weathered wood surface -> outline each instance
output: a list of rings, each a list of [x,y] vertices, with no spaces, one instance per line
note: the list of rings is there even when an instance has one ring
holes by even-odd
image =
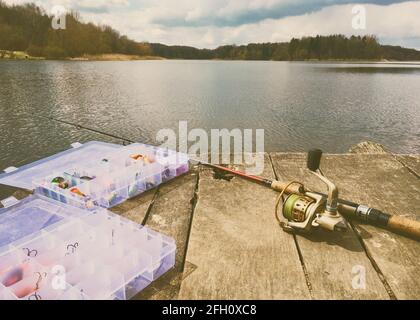
[[[145,195],[141,195],[112,209],[113,212],[132,219],[168,236],[173,237],[176,241],[177,248],[175,268],[153,283],[144,291],[134,298],[138,299],[167,299],[176,298],[179,290],[180,282],[184,273],[191,269],[190,265],[185,266],[185,258],[192,216],[195,205],[195,195],[198,179],[197,171],[193,170],[191,172],[165,184]]]
[[[300,249],[308,274],[312,289],[313,297],[317,299],[389,299],[390,297],[365,252],[363,247],[354,231],[350,230],[345,233],[332,233],[322,230],[318,230],[311,235],[297,236],[297,243]],[[279,180],[286,181],[296,180],[304,182],[305,186],[312,190],[326,191],[325,184],[306,169],[306,154],[283,154],[271,154],[273,165]],[[359,270],[360,266],[365,270],[366,278],[366,289],[353,289],[353,281]],[[329,168],[337,163],[326,161],[330,157],[326,156],[322,161],[322,168],[327,176],[336,181],[331,175],[333,170]],[[353,164],[350,160],[346,165],[345,170],[350,171]],[[350,179],[343,184],[353,183]],[[339,156],[333,156],[334,160]]]
[[[195,210],[187,256],[187,260],[196,266],[196,270],[183,280],[180,293],[178,299],[310,299],[310,293],[295,244],[293,236],[282,231],[273,216],[273,211],[276,195],[272,190],[248,182],[236,177],[229,181],[222,179],[215,179],[212,170],[204,169],[200,174],[198,194],[198,202]],[[273,177],[268,157],[266,157],[265,176]]]
[[[290,235],[280,229],[274,217],[274,205],[277,193],[271,190],[240,178],[215,175],[211,169],[195,167],[187,174],[116,207],[112,211],[175,238],[177,245],[176,266],[138,295],[136,299],[368,299],[420,299],[420,243],[375,227],[352,222],[352,229],[345,234],[333,234],[320,230],[311,235]],[[324,173],[337,184],[341,197],[375,207],[389,213],[420,219],[420,155],[394,155],[379,147],[362,144],[352,148],[351,153],[343,155],[326,155],[320,163]],[[323,184],[305,169],[306,154],[275,153],[265,156],[265,176],[285,180],[301,180],[308,187],[319,190],[325,190]],[[361,265],[366,273],[366,288],[354,289],[352,285]],[[28,193],[21,192],[16,194],[19,199]]]
[[[337,182],[342,197],[350,199],[356,202],[370,205],[391,214],[401,215],[413,219],[420,219],[420,180],[390,154],[378,155],[359,154],[354,156],[349,155],[333,156],[325,158],[325,174]],[[376,264],[386,280],[397,299],[420,299],[420,243],[415,241],[375,227],[356,223],[355,225],[366,247],[368,253]]]
[[[275,193],[267,199],[260,194],[270,192],[249,182],[236,178],[230,182],[213,180],[211,172],[205,169],[201,176],[199,186],[199,200],[196,208],[187,260],[197,265],[197,269],[182,282],[179,299],[202,298],[290,298],[292,291],[284,291],[290,284],[284,281],[277,289],[277,296],[272,290],[272,279],[267,266],[263,270],[247,267],[254,263],[254,257],[245,257],[245,262],[239,261],[234,268],[226,263],[224,257],[233,252],[238,253],[243,249],[234,238],[242,239],[249,229],[255,245],[258,240],[258,231],[252,227],[258,226],[261,222],[246,218],[248,212],[267,212],[273,226],[278,228],[272,215]],[[303,264],[300,270],[306,277],[310,298],[319,299],[419,299],[420,243],[371,226],[354,223],[355,230],[351,229],[345,234],[332,234],[321,230],[310,236],[297,236],[296,249],[301,255],[299,262]],[[420,187],[420,180],[406,168],[408,161],[403,164],[396,157],[385,152],[374,154],[327,155],[323,161],[322,166],[326,174],[338,184],[342,197],[380,208],[389,213],[407,215],[414,219],[418,215]],[[305,166],[306,155],[302,154],[271,154],[273,167],[279,179],[289,180],[300,179],[312,189],[325,189],[321,182],[306,171]],[[247,291],[247,286],[239,279],[246,278],[255,280],[263,273],[262,290]],[[353,289],[353,281],[363,267],[366,277],[366,287]],[[288,277],[295,281],[290,286],[301,289],[295,298],[301,298],[302,292],[298,275]],[[279,274],[276,279],[282,279],[281,272],[286,269],[290,271],[290,259],[285,264],[277,266]],[[417,163],[419,156],[408,156],[413,171],[413,163]],[[239,228],[229,233],[230,237],[223,237],[225,230],[229,228]],[[249,195],[254,199],[248,202],[244,201]],[[289,252],[294,261],[299,257]],[[265,228],[266,231],[277,235],[275,231]],[[267,257],[266,262],[274,257]]]
[[[130,199],[126,201],[111,209],[111,211],[133,221],[140,224],[145,224],[147,216],[151,209],[153,205],[158,192],[157,188],[149,191],[136,198]]]
[[[415,155],[396,155],[397,160],[399,161],[405,166],[410,169],[412,173],[413,173],[418,177],[420,177],[420,157],[419,157]]]

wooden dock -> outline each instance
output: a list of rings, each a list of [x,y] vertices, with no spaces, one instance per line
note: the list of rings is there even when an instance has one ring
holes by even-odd
[[[187,174],[116,207],[112,211],[175,238],[177,245],[176,265],[174,269],[152,284],[136,297],[136,299],[420,299],[420,243],[375,227],[352,222],[348,233],[331,233],[321,230],[306,236],[289,234],[280,229],[274,217],[274,205],[277,193],[269,189],[237,177],[215,175],[213,170],[201,166],[194,168]],[[376,207],[388,213],[401,215],[420,220],[420,155],[396,155],[386,152],[380,147],[362,143],[354,147],[349,154],[325,155],[321,163],[324,173],[337,184],[342,198]],[[265,169],[264,176],[286,181],[297,179],[313,190],[325,190],[325,186],[305,169],[306,154],[297,153],[266,153],[265,158]],[[354,287],[354,281],[363,277],[365,273],[366,285]]]
[[[309,236],[293,235],[286,233],[280,229],[273,215],[276,192],[237,177],[215,177],[213,170],[197,166],[189,173],[144,195],[116,207],[113,211],[175,238],[177,243],[176,268],[157,281],[135,298],[140,299],[420,299],[420,243],[372,226],[352,223],[353,228],[344,234],[331,233],[320,230]],[[401,215],[420,220],[420,155],[394,155],[386,152],[379,146],[359,144],[348,154],[326,155],[321,163],[324,173],[336,183],[343,198],[377,207],[388,213]],[[305,170],[306,154],[271,153],[265,155],[265,176],[282,180],[298,179],[313,189],[324,190],[324,185]],[[353,289],[353,282],[360,274],[361,270],[365,271],[366,287]]]

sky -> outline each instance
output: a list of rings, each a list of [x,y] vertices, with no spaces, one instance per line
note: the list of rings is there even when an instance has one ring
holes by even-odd
[[[213,48],[226,44],[245,44],[255,42],[279,42],[288,41],[294,37],[336,34],[354,35],[375,34],[382,44],[391,44],[420,49],[420,1],[364,0],[353,1],[343,0],[158,0],[35,0],[2,0],[9,4],[19,4],[29,2],[34,2],[50,12],[57,5],[62,6],[67,10],[78,10],[83,21],[109,25],[120,32],[137,41],[158,42],[168,44],[188,45],[203,48]]]

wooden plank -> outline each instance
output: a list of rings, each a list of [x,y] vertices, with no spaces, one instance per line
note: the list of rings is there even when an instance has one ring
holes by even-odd
[[[420,180],[395,159],[394,155],[385,154],[381,155],[358,154],[352,155],[330,156],[325,159],[323,166],[326,175],[337,182],[342,197],[380,209],[388,213],[402,215],[414,219],[420,219],[420,197]],[[382,229],[367,225],[355,224],[361,236],[369,253],[380,269],[395,295],[399,299],[418,299],[420,295],[420,243],[410,239],[392,233]]]
[[[380,154],[384,154],[388,153],[387,149],[382,145],[378,143],[371,141],[363,141],[353,146],[349,149],[349,153],[361,153]]]
[[[158,190],[159,189],[155,188],[132,199],[127,200],[124,202],[110,209],[111,212],[118,214],[135,222],[140,224],[144,224],[148,211],[149,212],[157,194]]]
[[[195,266],[189,265],[185,265],[185,258],[192,216],[195,205],[195,195],[198,179],[197,171],[193,170],[191,172],[160,186],[159,190],[147,217],[145,225],[156,231],[160,232],[175,239],[177,247],[175,268],[150,285],[148,288],[135,297],[135,299],[176,299],[179,291],[181,281],[183,277],[183,273],[187,274],[193,270]]]
[[[332,233],[322,230],[318,230],[311,235],[297,236],[297,242],[300,249],[312,289],[313,297],[317,299],[386,299],[390,298],[379,276],[372,265],[354,231],[350,230],[346,233]],[[297,180],[303,182],[309,189],[322,191],[326,189],[323,183],[306,169],[306,154],[286,154],[276,153],[271,155],[274,169],[278,176],[279,180],[286,181]],[[337,166],[333,166],[336,156],[326,157],[334,161],[322,161],[322,168],[326,168],[326,174],[341,187],[357,182],[345,177],[339,178],[331,174]],[[353,280],[356,276],[358,266],[362,266],[366,272],[366,289],[353,289]],[[358,169],[352,167],[354,162],[350,161],[346,163],[340,163],[348,174]]]
[[[395,155],[400,162],[411,170],[418,176],[420,176],[420,156],[418,155]]]
[[[213,171],[209,169],[203,169],[200,174],[198,201],[194,216],[187,256],[187,261],[196,266],[196,270],[184,279],[181,285],[179,299],[309,299],[310,295],[293,237],[280,229],[273,215],[273,208],[277,194],[271,190],[234,176],[230,181],[222,179],[215,179]],[[266,157],[265,176],[273,176],[268,157]]]
[[[8,197],[13,196],[18,199],[20,200],[28,196],[31,192],[27,190],[13,187],[6,186],[4,185],[0,185],[0,200],[2,200]],[[2,207],[2,206],[0,203],[0,207]]]

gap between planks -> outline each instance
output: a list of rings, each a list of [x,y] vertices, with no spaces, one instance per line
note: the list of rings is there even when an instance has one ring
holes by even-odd
[[[310,295],[312,300],[314,298],[313,295],[312,285],[310,279],[309,274],[307,270],[303,256],[298,243],[297,238],[295,234],[293,234],[293,237],[296,248],[304,275],[308,289]],[[272,158],[270,153],[267,153],[271,169],[275,179],[278,180],[278,176],[276,171],[275,170]]]
[[[271,214],[273,208],[269,203],[273,202],[276,193],[264,187],[255,185],[240,178],[226,179],[222,177],[216,178],[213,170],[205,168],[199,184],[199,191],[200,197],[193,223],[187,256],[187,261],[197,264],[198,269],[184,280],[181,285],[179,299],[248,299],[252,298],[277,299],[311,299],[308,288],[307,280],[302,271],[302,265],[292,235],[284,233],[280,230]],[[275,177],[266,154],[266,176]],[[249,238],[256,237],[255,241]]]
[[[144,225],[158,231],[173,237],[177,243],[177,248],[176,259],[174,268],[151,284],[133,299],[176,299],[179,291],[182,279],[195,270],[195,266],[186,262],[186,257],[189,235],[191,229],[192,221],[197,201],[197,194],[199,182],[199,172],[194,168],[188,173],[175,179],[160,187],[149,204],[146,215],[143,220]],[[178,200],[179,212],[171,206],[172,202]],[[172,234],[167,230],[168,228],[172,229]],[[185,199],[183,196],[177,197],[181,194],[185,194]]]

